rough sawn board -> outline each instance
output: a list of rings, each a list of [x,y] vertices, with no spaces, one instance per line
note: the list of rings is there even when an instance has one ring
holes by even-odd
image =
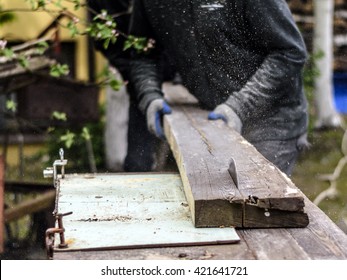
[[[164,116],[164,127],[166,138],[175,157],[182,179],[186,196],[191,210],[193,220],[196,227],[207,227],[232,226],[246,228],[294,227],[305,227],[308,223],[308,217],[304,210],[304,196],[288,177],[267,160],[250,144],[244,138],[220,121],[207,121],[208,112],[200,109],[192,105],[173,105],[172,114]],[[238,168],[239,188],[236,187],[227,170],[231,156],[235,160]]]

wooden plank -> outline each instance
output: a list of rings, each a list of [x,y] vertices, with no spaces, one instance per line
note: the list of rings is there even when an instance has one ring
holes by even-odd
[[[310,255],[312,259],[347,259],[347,235],[334,223],[330,219],[323,211],[306,198],[305,202],[310,221],[310,223],[304,231],[297,229],[288,229],[288,230],[299,245]]]
[[[191,210],[193,221],[196,227],[215,226],[226,226],[230,225],[237,226],[242,226],[242,204],[231,204],[232,199],[243,200],[241,193],[235,186],[230,176],[218,158],[213,155],[212,148],[207,140],[193,124],[187,111],[191,109],[195,109],[194,107],[184,108],[175,107],[173,114],[166,118],[164,127],[167,140],[175,157],[181,176],[187,200]]]
[[[341,229],[336,226],[321,210],[304,196],[305,200],[306,208],[311,223],[306,228],[287,228],[265,229],[241,229],[237,231],[240,237],[247,245],[254,255],[256,259],[341,259],[347,259],[347,235],[344,234]]]
[[[10,181],[6,180],[5,183],[5,187],[6,191],[11,192],[21,193],[40,192],[46,192],[46,191],[54,189],[53,183],[46,183],[32,182],[14,181]]]
[[[237,227],[261,227],[264,222],[264,227],[275,226],[303,227],[308,225],[307,214],[303,212],[304,204],[304,198],[302,192],[294,185],[290,179],[267,160],[249,143],[240,135],[228,127],[221,121],[207,121],[208,112],[200,109],[193,105],[175,105],[173,109],[173,114],[164,116],[164,129],[167,140],[175,157],[182,179],[186,196],[192,212],[193,221],[197,227],[230,225]],[[227,170],[231,156],[236,161],[238,169],[239,185],[237,189]],[[265,216],[258,213],[264,213],[265,209],[276,209],[275,215]],[[244,209],[247,204],[262,208],[262,211],[253,211],[251,206],[246,213]],[[281,214],[283,223],[279,223]]]
[[[243,229],[236,230],[241,239],[240,243],[229,245],[195,246],[168,248],[170,247],[146,249],[118,250],[114,250],[62,252],[54,252],[54,259],[58,260],[77,259],[83,260],[111,259],[119,260],[122,259],[170,259],[174,260],[179,259],[202,259],[221,260],[225,259],[232,260],[297,260],[316,259],[347,260],[347,236],[316,206],[309,201],[305,201],[310,220],[310,224],[305,228]]]
[[[188,246],[182,247],[146,248],[142,249],[120,250],[83,251],[54,252],[54,260],[133,260],[232,260],[253,260],[255,257],[244,241],[239,244],[225,245]]]
[[[4,218],[6,223],[20,218],[26,215],[28,215],[47,209],[53,205],[54,205],[55,197],[56,197],[55,190],[51,190],[39,195],[35,198],[31,199],[28,199],[24,201],[19,204],[5,210],[4,214]]]
[[[255,259],[268,260],[295,260],[306,260],[311,258],[297,243],[286,229],[278,228],[273,228],[271,229],[259,229],[239,230],[238,233],[245,241],[255,257]]]
[[[243,228],[271,228],[294,227],[306,227],[309,223],[309,219],[307,214],[301,211],[286,211],[274,209],[264,209],[254,205],[244,204],[244,211]]]

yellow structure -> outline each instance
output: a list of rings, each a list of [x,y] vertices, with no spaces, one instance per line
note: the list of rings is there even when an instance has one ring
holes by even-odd
[[[40,33],[50,25],[58,14],[53,13],[58,9],[52,4],[47,8],[52,12],[34,11],[31,10],[30,1],[24,0],[0,0],[0,5],[2,9],[12,11],[15,15],[15,21],[6,24],[0,28],[0,38],[6,39],[7,41],[20,42],[28,41],[37,39]],[[64,28],[68,21],[67,19],[61,19],[59,30],[59,37],[62,42],[75,42],[75,55],[74,53],[76,67],[75,76],[77,80],[86,81],[89,79],[88,72],[89,67],[88,62],[88,40],[87,36],[78,36],[72,37],[68,29]],[[79,20],[78,28],[83,31],[83,22],[86,22],[87,14],[86,9],[78,9],[76,12],[73,8],[72,1],[63,1],[61,3],[68,8]],[[19,156],[18,145],[9,145],[9,147],[6,160],[8,165],[18,165],[18,160]],[[25,145],[24,150],[24,156],[29,156],[35,153],[42,148],[42,144],[39,143],[35,144]],[[106,61],[102,58],[100,54],[96,54],[96,64],[97,72],[105,65]],[[2,151],[1,142],[0,144],[0,155]],[[60,1],[50,1],[51,3]]]
[[[51,13],[40,11],[31,11],[29,2],[24,0],[0,0],[3,10],[13,10],[16,17],[15,21],[7,24],[0,29],[0,37],[4,37],[11,41],[27,41],[36,39],[41,32],[55,19],[53,11],[58,10],[52,3],[48,9],[53,12]],[[88,80],[87,37],[85,36],[77,36],[73,39],[67,29],[62,26],[67,23],[67,20],[62,20],[61,23],[62,27],[59,29],[61,41],[74,41],[76,44],[76,50],[75,54],[76,60],[76,65],[78,65],[78,70],[75,77],[79,80]],[[72,4],[67,1],[62,1],[73,13],[77,15],[81,22],[86,21],[86,9],[80,9],[74,12]],[[82,23],[78,27],[83,28]]]

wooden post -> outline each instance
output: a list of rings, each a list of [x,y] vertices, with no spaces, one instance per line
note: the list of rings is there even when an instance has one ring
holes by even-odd
[[[0,234],[0,253],[3,253],[4,249],[4,206],[4,175],[5,177],[4,170],[4,163],[2,155],[0,155],[0,227],[1,225]]]

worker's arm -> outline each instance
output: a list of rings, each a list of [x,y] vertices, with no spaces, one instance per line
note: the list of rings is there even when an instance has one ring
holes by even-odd
[[[158,99],[163,99],[163,93],[161,89],[163,78],[162,74],[163,72],[160,61],[162,54],[160,46],[155,42],[154,48],[149,50],[148,52],[137,52],[132,49],[131,58],[129,81],[133,89],[133,93],[139,105],[139,109],[145,114],[147,109],[152,101]],[[142,1],[134,1],[133,13],[130,24],[129,33],[134,36],[139,37],[143,37],[149,39],[155,39],[151,28],[146,17],[143,13],[144,9],[142,5]]]
[[[171,113],[171,109],[164,99],[164,95],[161,89],[163,78],[164,69],[163,58],[163,54],[159,45],[155,44],[154,48],[149,50],[146,52],[138,52],[132,49],[129,73],[129,83],[132,88],[132,93],[138,102],[139,108],[144,114],[146,118],[148,130],[159,138],[164,138],[164,134],[162,126],[162,119],[163,115]],[[133,13],[130,25],[129,33],[137,37],[144,37],[148,39],[153,39],[154,37],[151,29],[146,18],[143,13],[144,9],[141,1],[134,1]]]
[[[298,76],[302,74],[302,69],[306,59],[306,49],[301,35],[293,19],[289,8],[284,0],[268,0],[265,4],[263,0],[244,1],[244,14],[247,24],[248,32],[251,42],[259,51],[267,54],[261,66],[240,90],[232,93],[225,103],[239,116],[242,121],[247,120],[251,117],[262,117],[272,113],[278,102],[284,102],[290,89],[295,87],[294,83],[298,83]],[[293,91],[289,94],[299,94]]]

